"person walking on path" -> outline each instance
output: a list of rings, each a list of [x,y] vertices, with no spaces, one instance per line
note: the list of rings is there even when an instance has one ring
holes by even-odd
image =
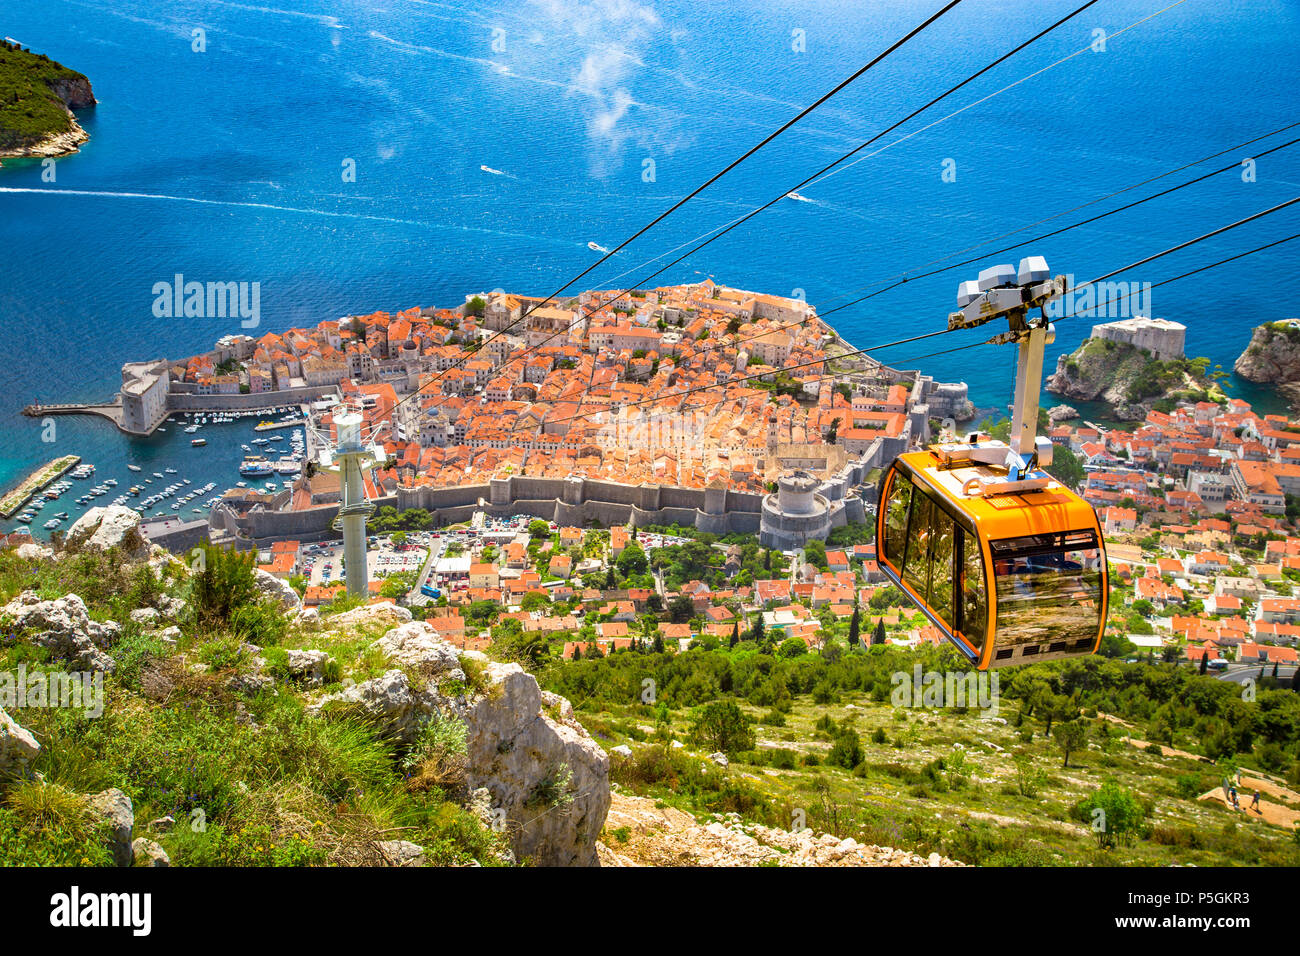
[[[1237,788],[1235,784],[1230,787],[1229,795],[1234,809],[1238,810],[1240,809],[1239,805]]]
[[[1260,791],[1255,788],[1250,808],[1250,809],[1262,814],[1262,812],[1259,808],[1260,796]]]

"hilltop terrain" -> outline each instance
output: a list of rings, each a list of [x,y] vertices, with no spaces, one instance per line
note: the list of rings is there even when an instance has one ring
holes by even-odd
[[[608,756],[579,722],[567,700],[545,690],[518,664],[455,648],[407,610],[387,601],[360,606],[345,599],[320,610],[302,607],[294,590],[236,555],[208,547],[189,565],[143,542],[135,512],[113,507],[92,509],[55,550],[32,542],[0,550],[0,622],[8,636],[0,650],[0,740],[0,865],[621,865],[636,861],[618,838],[624,816],[605,819],[611,803]],[[918,864],[911,853],[801,832],[764,831],[763,858],[802,850],[801,865]],[[677,817],[670,837],[679,851],[698,863],[748,863],[746,826],[731,820],[725,833]],[[696,753],[682,758],[701,766],[709,760]]]
[[[913,706],[895,696],[901,675],[961,670],[950,649],[862,643],[915,626],[887,588],[866,614],[861,641],[847,618],[822,613],[820,648],[731,624],[682,646],[628,639],[615,646],[528,631],[478,601],[458,620],[488,628],[491,639],[443,639],[445,609],[337,599],[319,608],[301,606],[296,589],[234,554],[207,547],[185,563],[142,541],[135,512],[110,506],[87,513],[55,550],[30,542],[0,553],[0,791],[0,864],[205,865],[748,865],[815,866],[1294,864],[1300,861],[1296,824],[1300,814],[1300,699],[1293,680],[1260,677],[1248,703],[1240,686],[1174,663],[1100,657],[1003,671],[994,705]],[[1262,790],[1260,810],[1229,808],[1220,784],[1240,768],[1243,796]],[[1131,654],[1121,587],[1104,653]],[[83,696],[54,707],[65,672],[87,676]],[[598,593],[587,613],[620,611]],[[1092,825],[1099,808],[1112,823],[1101,832]]]
[[[6,42],[0,42],[0,157],[52,157],[73,152],[90,137],[78,123],[71,110],[93,107],[96,102],[89,80],[82,74],[65,67],[45,56]]]

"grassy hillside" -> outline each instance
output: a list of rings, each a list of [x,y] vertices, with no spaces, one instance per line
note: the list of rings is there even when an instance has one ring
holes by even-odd
[[[1000,713],[990,720],[975,709],[893,707],[891,675],[911,672],[918,655],[885,647],[781,659],[742,644],[733,650],[691,651],[675,658],[626,652],[553,670],[543,682],[574,699],[579,718],[607,749],[626,743],[633,756],[611,762],[611,778],[633,793],[698,814],[736,813],[765,825],[788,828],[795,822],[844,837],[985,865],[1297,865],[1300,842],[1293,825],[1268,821],[1300,815],[1300,695],[1285,686],[1261,685],[1257,701],[1243,702],[1238,687],[1172,664],[1131,664],[1098,658],[1000,672]],[[1229,810],[1218,796],[1219,782],[1239,765],[1263,771],[1265,815]],[[960,668],[946,651],[923,653],[926,670]],[[716,732],[718,712],[729,700],[739,713],[728,734]],[[719,748],[732,758],[724,773],[700,757]],[[1098,806],[1107,811],[1113,827],[1100,833],[1092,828]],[[1244,808],[1254,788],[1249,772],[1240,791]],[[654,686],[656,704],[640,704],[643,686]],[[1061,740],[1076,737],[1066,766]]]
[[[43,54],[37,54],[0,41],[0,151],[9,151],[33,145],[51,135],[71,131],[73,122],[63,100],[54,90],[58,84],[87,83],[84,76],[59,64]]]
[[[209,565],[217,594],[231,598],[226,606],[198,591],[200,583],[170,567],[160,582],[146,565],[126,566],[118,554],[68,554],[57,561],[24,559],[0,549],[0,606],[26,588],[51,601],[71,592],[83,597],[92,620],[128,622],[133,610],[156,606],[165,594],[190,602],[173,645],[147,624],[127,623],[112,650],[117,670],[105,678],[103,714],[67,707],[28,707],[10,712],[41,742],[41,752],[25,778],[0,779],[0,865],[109,865],[110,860],[84,795],[119,787],[133,803],[137,834],[161,843],[174,865],[305,865],[377,863],[376,844],[396,839],[419,844],[429,864],[499,863],[502,840],[449,795],[456,784],[435,741],[403,747],[361,715],[346,711],[310,717],[305,686],[285,670],[286,650],[306,645],[325,650],[335,659],[315,693],[338,690],[344,679],[363,680],[384,670],[370,645],[388,625],[346,627],[304,634],[267,604],[248,597],[247,576],[214,551]],[[29,642],[0,640],[0,673],[60,672],[68,667]],[[273,680],[255,680],[253,652],[245,641],[259,644]],[[147,822],[169,815],[176,821],[170,830],[148,831]]]

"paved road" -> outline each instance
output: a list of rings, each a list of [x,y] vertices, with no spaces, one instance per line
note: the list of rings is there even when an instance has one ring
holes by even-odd
[[[408,602],[421,605],[430,603],[433,599],[421,593],[421,588],[425,585],[432,573],[434,568],[443,555],[451,539],[446,533],[439,538],[430,541],[429,554],[413,588],[408,595]]]
[[[1260,673],[1260,665],[1244,664],[1231,664],[1228,669],[1215,675],[1220,680],[1241,683],[1248,679],[1258,680]],[[1278,669],[1279,679],[1290,679],[1294,674],[1296,669],[1295,665],[1281,665]],[[1273,664],[1264,664],[1264,674],[1267,678],[1272,675]]]

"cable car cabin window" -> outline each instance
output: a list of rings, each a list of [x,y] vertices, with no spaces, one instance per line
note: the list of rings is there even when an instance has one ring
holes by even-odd
[[[1099,631],[1102,596],[1101,554],[1095,534],[1091,530],[1057,534],[1045,534],[991,541],[997,605],[996,643],[998,647],[1095,640]]]
[[[902,575],[903,580],[950,629],[954,627],[953,597],[953,559],[955,523],[922,488],[917,487],[913,493],[909,535]]]
[[[895,470],[886,507],[886,517],[884,551],[886,558],[897,568],[902,569],[907,534],[908,514],[912,493],[912,484],[902,472]]]
[[[970,533],[965,533],[961,577],[961,631],[976,650],[982,648],[986,633],[988,608],[984,567],[979,539]]]

